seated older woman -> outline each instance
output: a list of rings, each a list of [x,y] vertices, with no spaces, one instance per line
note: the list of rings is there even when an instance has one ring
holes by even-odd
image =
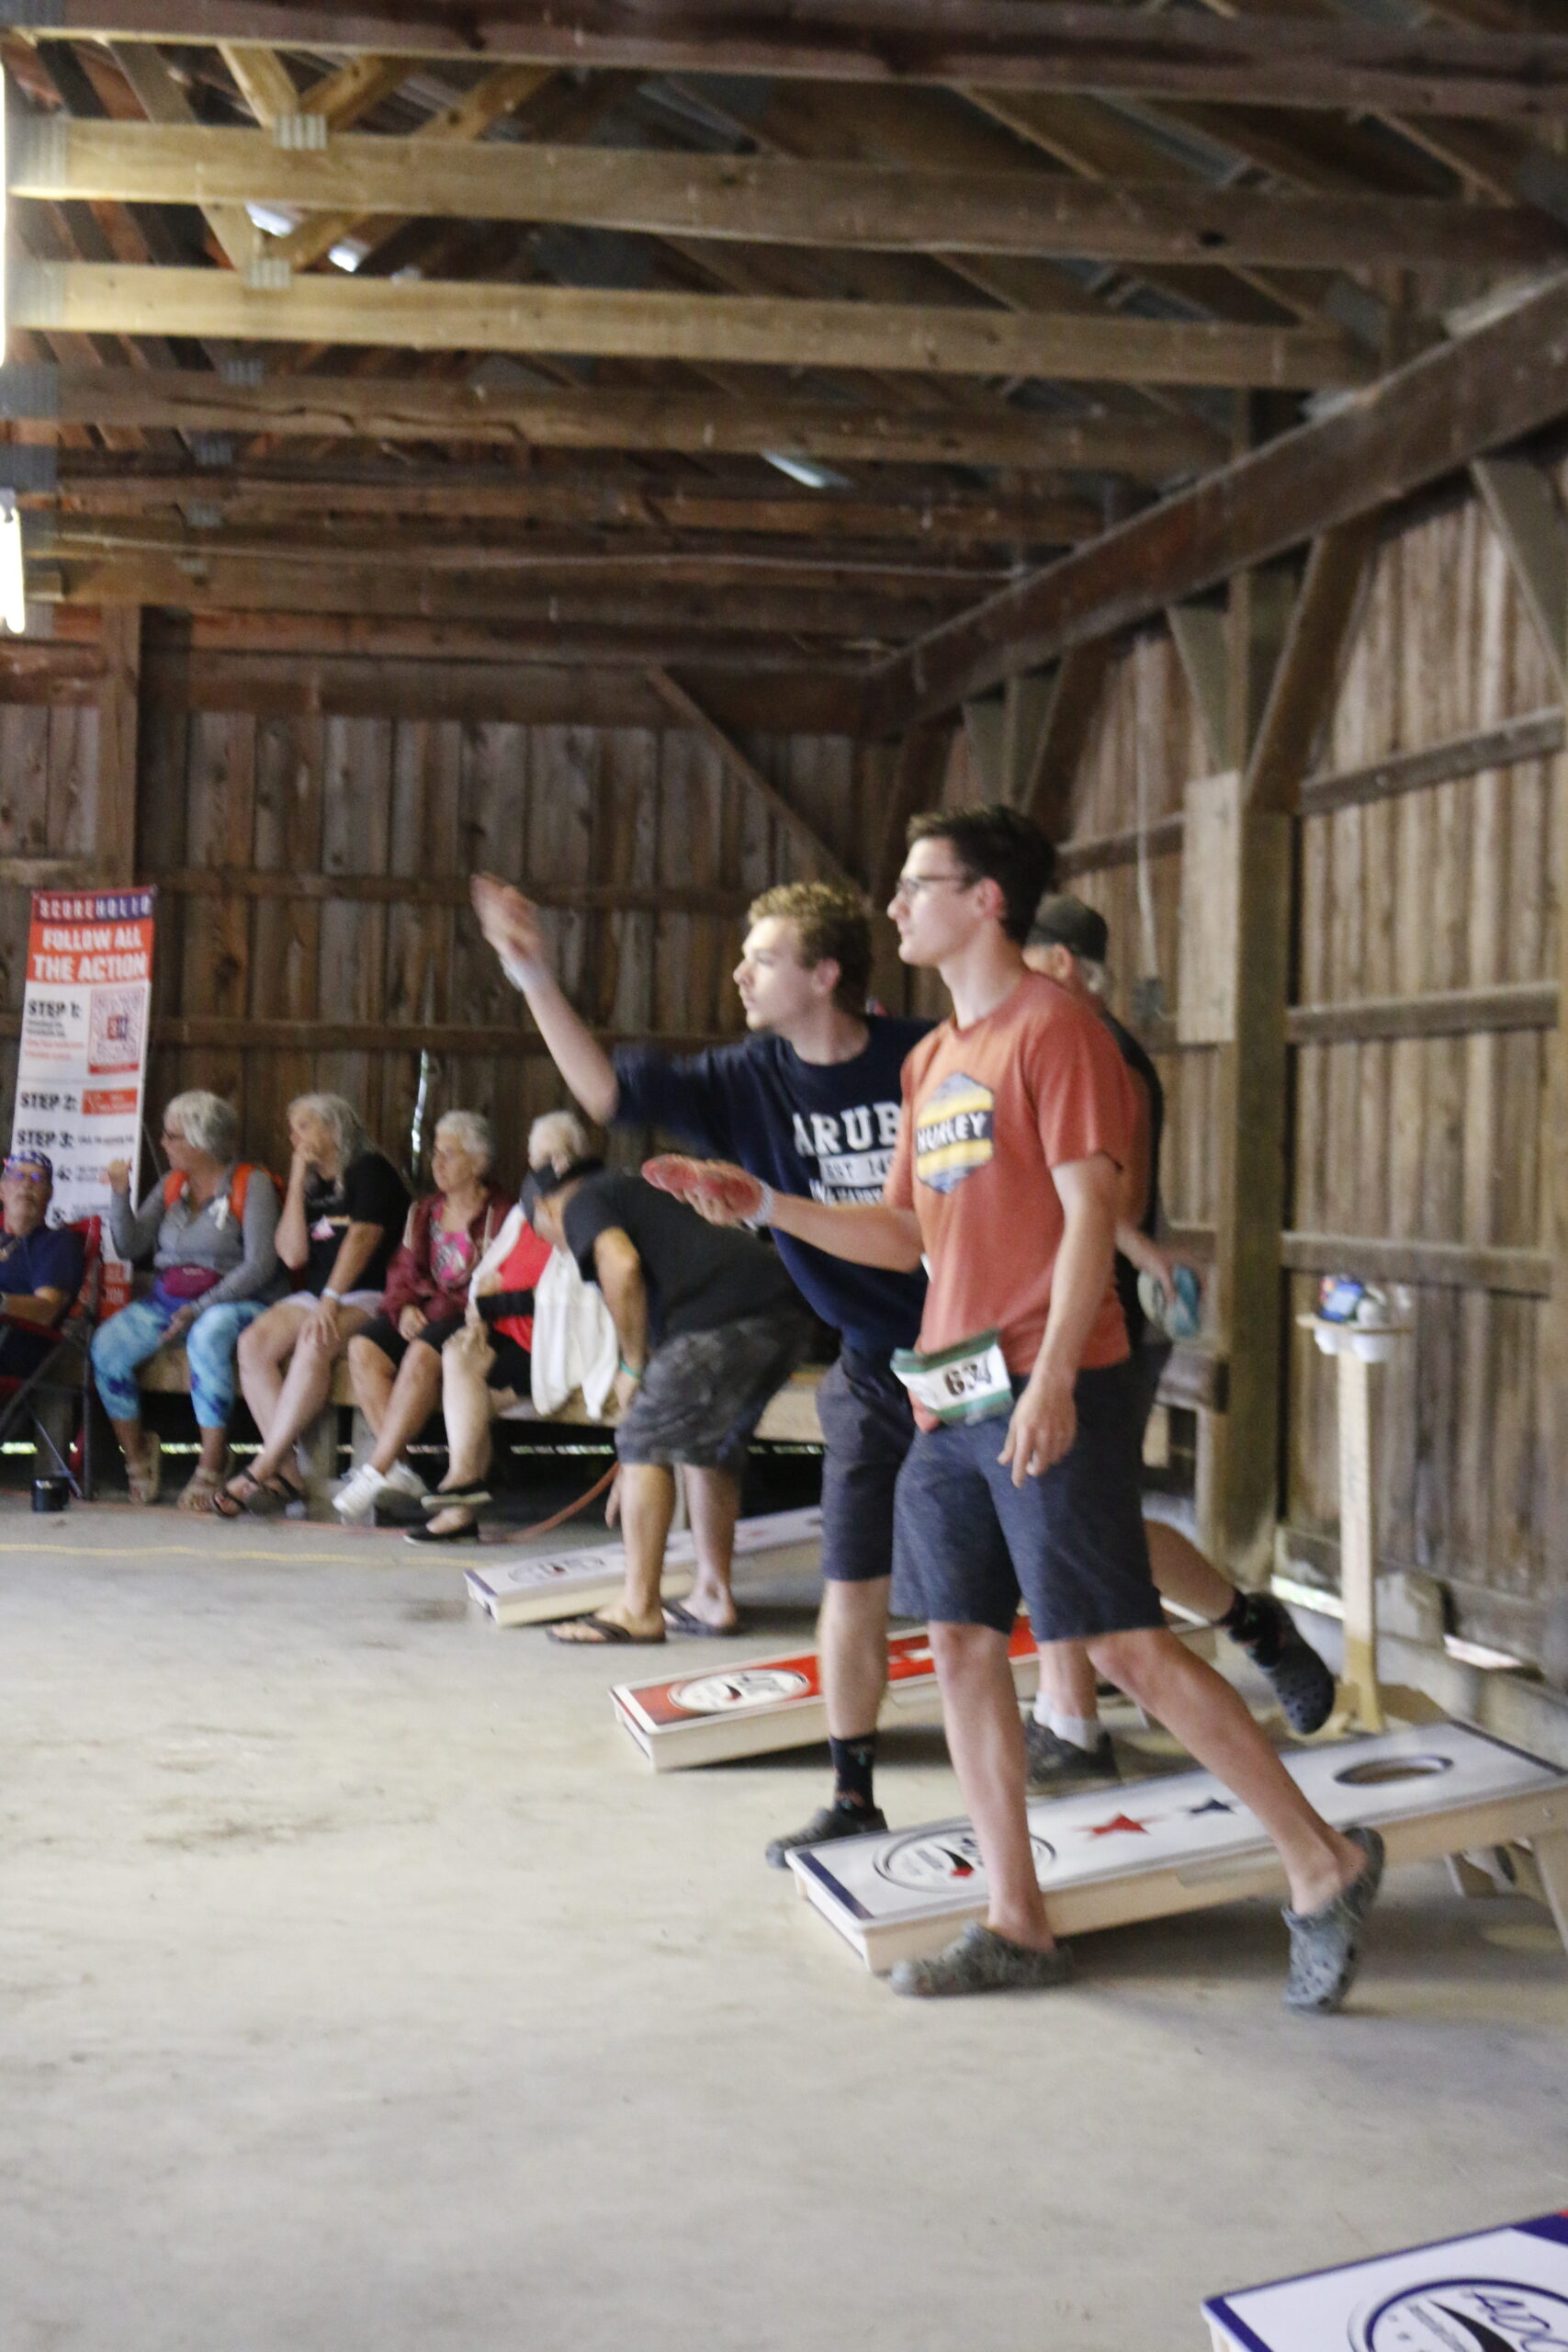
[[[340,1096],[319,1092],[297,1098],[288,1107],[291,1170],[276,1238],[278,1257],[299,1284],[243,1333],[238,1352],[242,1388],[264,1442],[249,1470],[228,1483],[213,1499],[218,1515],[232,1519],[244,1510],[260,1516],[303,1499],[303,1487],[284,1469],[292,1447],[329,1399],[334,1365],[352,1338],[380,1307],[384,1282],[410,1206],[408,1191],[391,1162],[371,1144],[353,1106]]]
[[[142,1426],[135,1370],[161,1348],[185,1340],[200,1446],[197,1467],[178,1498],[181,1510],[208,1512],[224,1479],[230,1419],[235,1401],[235,1353],[241,1333],[265,1311],[266,1293],[276,1278],[278,1190],[266,1170],[236,1160],[237,1122],[232,1106],[212,1092],[193,1090],[173,1097],[164,1114],[163,1142],[172,1171],[131,1211],[128,1162],[110,1162],[108,1227],[113,1250],[129,1263],[153,1263],[153,1288],[99,1326],[90,1349],[96,1384],[125,1457],[131,1500],[143,1505],[156,1500],[161,1479],[160,1442]]]
[[[552,1254],[549,1246],[536,1234],[519,1206],[513,1206],[471,1282],[466,1323],[441,1350],[443,1404],[449,1453],[448,1472],[436,1491],[425,1498],[424,1508],[433,1514],[424,1527],[410,1532],[406,1540],[422,1544],[479,1540],[478,1510],[491,1498],[488,1475],[493,1453],[491,1421],[531,1394],[535,1292]],[[541,1115],[529,1130],[529,1169],[561,1170],[586,1157],[590,1143],[576,1115],[562,1112]],[[611,1373],[616,1361],[613,1336],[595,1292],[587,1313],[604,1324]]]
[[[431,1161],[436,1191],[414,1204],[402,1245],[390,1263],[381,1313],[349,1340],[348,1358],[355,1396],[376,1437],[374,1450],[343,1484],[334,1498],[334,1510],[345,1522],[362,1521],[389,1490],[422,1498],[425,1485],[400,1455],[435,1409],[441,1388],[443,1349],[463,1329],[471,1280],[512,1206],[506,1194],[488,1181],[495,1151],[490,1123],[479,1114],[457,1110],[437,1122]]]

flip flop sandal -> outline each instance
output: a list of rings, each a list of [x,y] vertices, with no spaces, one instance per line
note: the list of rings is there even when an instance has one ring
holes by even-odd
[[[685,1636],[700,1638],[735,1638],[745,1631],[743,1623],[739,1617],[735,1623],[726,1626],[716,1626],[701,1619],[680,1603],[664,1603],[662,1611],[668,1631]]]
[[[593,1613],[569,1622],[572,1624],[592,1629],[592,1638],[585,1641],[576,1638],[563,1627],[547,1626],[546,1630],[550,1639],[568,1646],[657,1645],[664,1643],[666,1636],[662,1631],[657,1634],[638,1635],[621,1624]]]
[[[292,1504],[303,1504],[306,1499],[303,1488],[279,1473],[270,1481],[251,1480],[251,1491],[239,1498],[242,1510],[251,1516],[265,1518],[281,1514]]]

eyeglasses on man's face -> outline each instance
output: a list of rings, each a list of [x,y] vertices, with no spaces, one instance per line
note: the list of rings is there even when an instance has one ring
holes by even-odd
[[[974,888],[972,878],[961,874],[917,875],[903,872],[897,878],[891,894],[891,902],[917,903],[928,892],[944,884],[953,884],[962,890]]]

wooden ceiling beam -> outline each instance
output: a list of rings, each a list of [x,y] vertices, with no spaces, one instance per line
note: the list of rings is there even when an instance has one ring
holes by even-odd
[[[283,6],[271,0],[50,0],[29,12],[24,0],[10,12],[15,29],[32,37],[250,41],[336,52],[368,50],[573,69],[743,74],[883,83],[987,84],[1039,90],[1147,94],[1255,104],[1544,119],[1568,112],[1568,40],[1560,35],[1287,19],[1258,24],[1207,19],[1187,10],[1156,17],[1082,0],[1013,0],[1002,15],[985,0],[816,0],[784,10],[761,0],[671,13],[561,6],[552,0],[472,0],[459,11],[444,0],[388,0],[388,6]]]
[[[1568,274],[1562,274],[1497,319],[1420,356],[1332,413],[1276,439],[941,628],[875,673],[867,690],[872,732],[892,733],[1079,644],[1145,619],[1161,608],[1441,479],[1475,458],[1536,431],[1568,411]]]
[[[991,466],[1021,470],[1103,470],[1156,481],[1212,463],[1218,453],[1214,437],[1201,424],[1173,418],[1072,420],[997,404],[988,410],[873,408],[758,394],[739,398],[720,390],[542,390],[502,383],[423,377],[282,375],[243,385],[197,369],[0,368],[0,416],[38,424],[167,427],[187,432],[394,442],[459,442],[506,447],[665,451],[717,457],[770,453],[824,461]]]
[[[649,668],[646,682],[679,725],[694,729],[711,746],[726,771],[788,831],[796,844],[828,878],[852,883],[852,878],[833,850],[804,817],[768,779],[705,707],[663,667]]]
[[[114,61],[152,123],[165,128],[189,128],[196,120],[184,89],[156,48],[147,42],[115,42],[110,45]],[[243,271],[259,252],[260,235],[241,201],[217,202],[203,208],[205,218],[219,246],[235,272]]]
[[[283,290],[255,288],[239,272],[31,261],[15,266],[8,314],[13,326],[50,332],[183,334],[254,341],[748,364],[907,370],[922,373],[1305,389],[1338,388],[1365,380],[1366,356],[1337,331],[1121,318],[1067,319],[973,307],[612,290],[511,284],[298,277]]]
[[[408,139],[347,134],[320,150],[282,149],[265,130],[31,119],[15,128],[7,169],[11,194],[26,198],[150,202],[263,203],[336,215],[329,225],[311,221],[269,248],[301,267],[367,216],[408,209],[413,189],[419,216],[560,222],[644,234],[902,252],[1002,254],[1132,263],[1255,263],[1298,268],[1429,263],[1481,267],[1537,265],[1563,252],[1564,233],[1531,208],[1378,196],[1301,195],[1155,183],[1159,160],[1150,150],[1138,185],[1117,185],[1037,171],[978,172],[525,143],[467,145],[430,125]],[[237,75],[253,68],[268,52],[235,47],[224,51]],[[254,105],[277,98],[270,81],[247,92]]]
[[[585,478],[545,482],[499,469],[446,481],[440,468],[344,477],[324,470],[283,477],[272,474],[220,474],[194,468],[78,472],[73,465],[61,475],[54,492],[24,495],[19,503],[66,515],[125,516],[163,509],[205,508],[229,524],[254,524],[336,515],[487,518],[537,526],[587,527],[604,532],[687,532],[814,538],[819,541],[909,539],[922,546],[1077,544],[1099,535],[1103,517],[1088,500],[964,497],[766,496],[754,485],[729,483],[687,490],[656,478],[630,485]]]
[[[587,628],[621,630],[628,646],[643,638],[709,631],[733,638],[829,640],[868,650],[902,644],[946,607],[948,598],[935,597],[923,616],[919,599],[890,600],[864,593],[741,587],[716,590],[661,584],[655,597],[646,586],[608,591],[599,585],[535,586],[492,574],[457,571],[417,576],[378,563],[304,565],[235,557],[206,560],[156,551],[51,566],[62,601],[93,604],[138,603],[175,608],[368,614],[502,621],[513,629],[519,645],[532,644],[548,654],[557,634]],[[52,601],[51,573],[38,566],[37,600]]]

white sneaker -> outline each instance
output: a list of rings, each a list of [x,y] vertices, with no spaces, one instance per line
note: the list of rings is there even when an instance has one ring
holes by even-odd
[[[333,1499],[333,1511],[346,1523],[359,1524],[368,1519],[378,1496],[389,1482],[369,1462],[361,1464],[341,1485]]]
[[[424,1498],[429,1490],[422,1478],[408,1464],[400,1460],[385,1476],[382,1486],[416,1499]]]

